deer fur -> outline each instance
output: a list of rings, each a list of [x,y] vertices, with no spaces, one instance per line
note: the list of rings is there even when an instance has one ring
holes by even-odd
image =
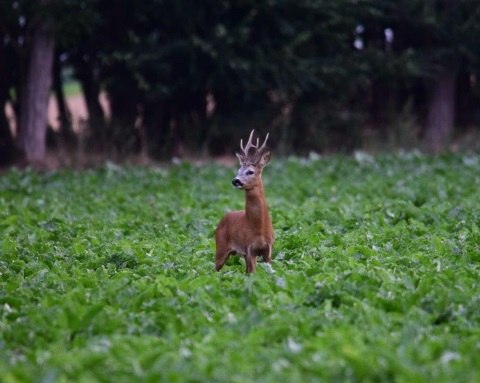
[[[228,212],[221,220],[216,230],[216,247],[215,268],[218,272],[223,266],[231,254],[235,253],[244,257],[246,264],[246,274],[255,272],[257,257],[262,256],[265,263],[271,263],[271,255],[274,238],[273,228],[268,210],[267,202],[265,197],[262,179],[262,171],[269,161],[272,153],[265,146],[268,139],[268,133],[262,146],[260,148],[258,138],[256,145],[252,145],[253,129],[247,144],[243,148],[243,140],[239,141],[242,153],[236,153],[241,165],[236,177],[231,181],[234,187],[245,190],[245,210]]]

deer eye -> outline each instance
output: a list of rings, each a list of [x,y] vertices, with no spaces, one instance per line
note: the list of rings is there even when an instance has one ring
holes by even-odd
[[[246,172],[246,175],[252,175],[255,173],[251,170],[250,170]]]

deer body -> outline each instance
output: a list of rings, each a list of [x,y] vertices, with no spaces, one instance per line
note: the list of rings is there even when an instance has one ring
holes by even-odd
[[[216,252],[215,267],[217,271],[221,269],[231,254],[235,253],[245,257],[247,273],[255,272],[257,257],[262,255],[264,262],[271,263],[271,253],[274,240],[273,228],[267,206],[261,177],[263,168],[268,162],[270,158],[270,152],[265,147],[268,135],[262,147],[258,149],[258,139],[256,147],[251,144],[253,130],[245,148],[241,145],[243,155],[237,154],[241,165],[237,175],[232,182],[234,186],[245,190],[245,210],[228,212],[221,220],[216,231]],[[250,153],[251,148],[255,149],[254,153]]]

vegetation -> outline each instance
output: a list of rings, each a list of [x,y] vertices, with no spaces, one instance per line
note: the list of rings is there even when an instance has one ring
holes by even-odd
[[[71,171],[44,173],[12,170],[0,178],[0,346],[0,379],[4,382],[129,382],[137,380],[153,382],[270,382],[315,381],[475,382],[480,380],[480,299],[479,156],[455,155],[432,157],[415,153],[371,157],[361,152],[350,158],[275,159],[265,171],[264,181],[276,234],[272,271],[259,264],[256,275],[244,275],[243,259],[232,257],[220,273],[214,272],[214,228],[226,210],[243,208],[243,194],[230,186],[233,169],[215,165],[201,166],[182,164],[155,169],[120,168],[110,164],[103,169],[79,173]]]
[[[82,94],[81,91],[80,83],[71,81],[71,82],[66,83],[64,87],[65,96],[69,97],[70,96],[78,96]]]
[[[10,102],[17,113],[18,137],[11,137],[5,116],[0,112],[0,163],[10,161],[14,143],[20,146],[29,160],[44,156],[46,114],[38,115],[45,110],[50,81],[58,99],[63,130],[68,131],[71,123],[62,92],[62,74],[67,68],[81,84],[89,114],[89,148],[104,151],[116,151],[122,154],[143,151],[153,157],[168,157],[201,152],[220,154],[243,126],[268,127],[277,133],[279,147],[283,152],[349,151],[362,146],[365,134],[374,135],[384,142],[398,136],[400,142],[412,136],[434,151],[444,149],[452,137],[478,126],[480,55],[478,36],[480,32],[480,4],[474,0],[374,0],[257,1],[210,0],[200,4],[190,0],[132,1],[82,0],[45,0],[39,1],[11,0],[0,3],[0,105]],[[109,94],[111,118],[107,119],[98,101],[101,88]],[[412,121],[407,132],[403,127],[405,120]],[[10,97],[10,88],[15,88],[17,97]]]

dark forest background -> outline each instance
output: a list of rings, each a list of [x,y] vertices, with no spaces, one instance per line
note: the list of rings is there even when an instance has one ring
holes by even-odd
[[[345,152],[367,147],[374,141],[377,148],[416,147],[436,152],[450,148],[455,140],[475,133],[480,125],[480,2],[473,0],[205,0],[144,0],[2,0],[0,7],[0,165],[22,161],[41,164],[50,149],[78,147],[80,139],[85,153],[105,153],[119,158],[140,153],[156,160],[189,155],[219,155],[232,152],[251,127],[271,134],[271,143],[280,153]],[[89,116],[80,130],[74,129],[64,92],[65,82],[79,81]],[[47,126],[47,101],[53,94],[60,114],[60,127],[55,132]],[[100,92],[108,96],[109,114],[99,103]],[[4,108],[8,103],[14,111],[14,123],[8,120]]]

